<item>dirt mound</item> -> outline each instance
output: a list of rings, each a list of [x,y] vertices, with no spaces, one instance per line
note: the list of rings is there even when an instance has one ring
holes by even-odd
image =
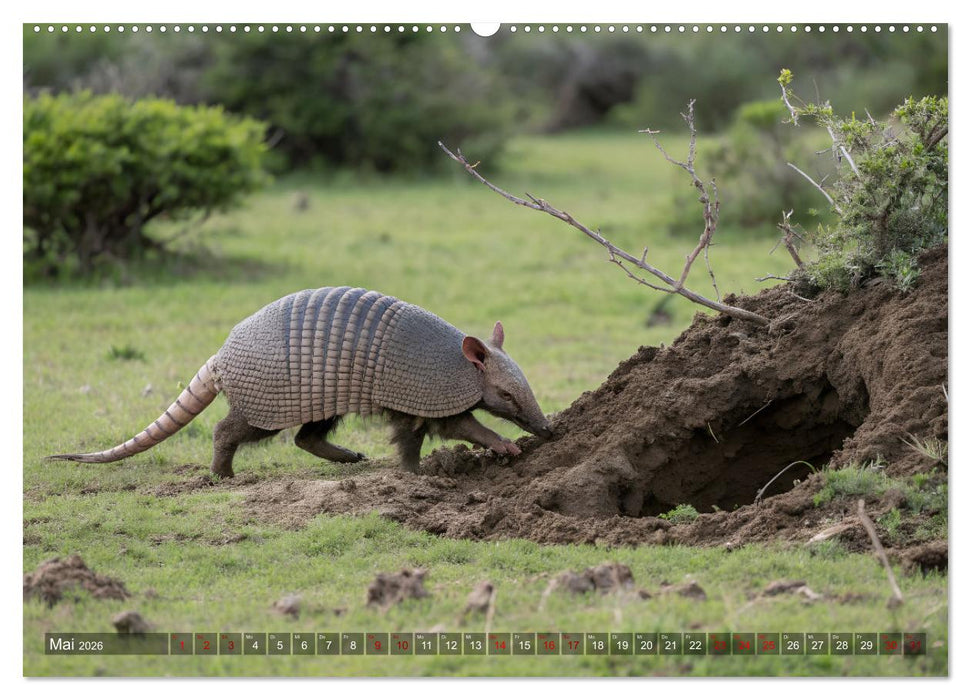
[[[811,467],[881,460],[892,477],[930,469],[934,464],[903,440],[947,439],[947,249],[941,247],[922,256],[922,274],[914,290],[904,294],[882,280],[847,295],[828,293],[808,301],[782,286],[730,301],[774,320],[765,330],[722,316],[697,318],[669,348],[644,347],[620,365],[598,390],[586,393],[555,419],[555,437],[545,442],[530,437],[518,441],[524,453],[514,460],[460,447],[438,450],[422,461],[423,475],[381,470],[342,481],[264,482],[247,488],[249,505],[263,516],[296,526],[319,513],[379,513],[413,527],[452,537],[479,538],[523,537],[542,542],[737,544],[780,537],[806,540],[832,522],[831,512],[813,507],[812,495],[821,483]],[[680,504],[692,504],[702,515],[684,526],[657,517]],[[772,481],[759,506],[755,495]]]
[[[367,592],[367,605],[386,608],[412,598],[423,598],[429,595],[424,586],[424,581],[427,571],[423,569],[404,569],[399,573],[393,574],[379,573],[369,586]]]
[[[588,568],[582,572],[564,571],[554,577],[549,585],[549,590],[563,590],[573,593],[584,593],[596,590],[603,594],[619,591],[632,588],[634,584],[633,576],[629,567],[625,565],[616,563],[611,563]]]
[[[94,598],[123,600],[130,596],[122,582],[93,572],[85,564],[80,556],[75,554],[64,558],[55,557],[40,564],[35,571],[24,575],[23,582],[23,599],[35,596],[40,598],[52,606],[62,599],[68,590],[74,588],[82,588],[88,591]]]

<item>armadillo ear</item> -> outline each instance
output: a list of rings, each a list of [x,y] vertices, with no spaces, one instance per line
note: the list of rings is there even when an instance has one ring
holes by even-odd
[[[489,354],[489,351],[483,342],[477,338],[471,336],[467,336],[463,339],[462,348],[464,356],[478,368],[483,371],[485,370],[484,363]]]
[[[501,322],[497,321],[494,327],[492,338],[492,345],[498,349],[501,349],[504,341],[504,330]]]

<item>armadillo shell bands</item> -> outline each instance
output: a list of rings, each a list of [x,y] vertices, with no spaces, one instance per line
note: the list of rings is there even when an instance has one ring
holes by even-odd
[[[467,411],[481,399],[481,383],[477,371],[461,352],[464,333],[424,309],[376,292],[346,287],[299,291],[270,304],[235,326],[215,361],[220,385],[234,409],[240,410],[251,425],[267,429],[278,429],[352,413],[370,415],[386,408],[422,417],[442,417]]]

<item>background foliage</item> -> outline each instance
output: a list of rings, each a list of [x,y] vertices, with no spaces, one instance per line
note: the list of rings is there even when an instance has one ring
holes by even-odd
[[[875,115],[886,114],[907,94],[945,94],[947,89],[947,32],[877,34],[814,32],[810,40],[800,32],[744,32],[667,34],[663,32],[531,32],[503,30],[488,39],[469,32],[362,32],[281,33],[133,34],[126,35],[39,33],[24,27],[24,80],[27,91],[87,88],[137,97],[151,95],[169,97],[180,103],[218,103],[271,122],[287,166],[351,164],[390,170],[435,167],[434,139],[460,137],[485,149],[484,156],[511,133],[560,130],[599,124],[627,129],[680,127],[677,109],[695,98],[698,129],[708,133],[730,126],[741,104],[779,97],[773,80],[783,66],[792,68],[800,77],[802,94],[823,94],[844,113],[868,109]]]
[[[229,206],[264,182],[261,161],[265,147],[262,141],[263,125],[254,120],[230,115],[220,108],[178,106],[170,100],[146,99],[134,101],[118,95],[95,96],[87,92],[24,98],[24,197],[25,259],[35,267],[59,264],[67,257],[88,273],[96,256],[136,257],[153,243],[144,234],[144,225],[159,216],[178,219],[199,210],[206,212]]]

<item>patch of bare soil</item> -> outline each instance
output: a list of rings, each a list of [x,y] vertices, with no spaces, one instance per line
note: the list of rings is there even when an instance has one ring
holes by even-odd
[[[424,581],[427,571],[423,569],[404,569],[400,572],[393,574],[379,573],[369,586],[367,592],[367,605],[380,607],[386,609],[405,600],[416,598],[423,598],[429,595],[424,586]]]
[[[754,541],[781,540],[804,541],[844,519],[840,502],[816,509],[811,501],[822,479],[805,464],[794,464],[766,490],[760,505],[755,497],[786,465],[805,461],[817,467],[883,459],[891,476],[903,476],[932,469],[934,464],[902,440],[947,439],[948,278],[947,250],[943,247],[923,255],[921,277],[913,290],[904,294],[882,280],[847,295],[828,292],[813,300],[800,299],[783,286],[729,301],[775,320],[765,330],[725,317],[700,316],[669,348],[644,347],[622,363],[598,389],[584,394],[556,418],[553,439],[521,438],[522,455],[513,459],[458,447],[437,450],[422,462],[423,475],[383,469],[339,481],[275,481],[244,486],[249,506],[258,516],[297,527],[319,513],[379,513],[409,526],[445,536],[476,539],[525,538],[546,543],[600,542],[613,544],[666,543],[732,547]],[[702,515],[689,524],[675,525],[657,516],[680,504],[693,504]],[[839,538],[853,548],[868,549],[866,533],[851,522]],[[871,516],[891,506],[874,501]]]
[[[23,594],[24,600],[35,596],[45,601],[49,606],[53,606],[65,596],[70,589],[80,588],[88,591],[94,598],[123,600],[130,596],[122,582],[96,573],[89,569],[79,555],[74,554],[64,558],[56,557],[40,564],[35,571],[24,575],[23,582]]]

